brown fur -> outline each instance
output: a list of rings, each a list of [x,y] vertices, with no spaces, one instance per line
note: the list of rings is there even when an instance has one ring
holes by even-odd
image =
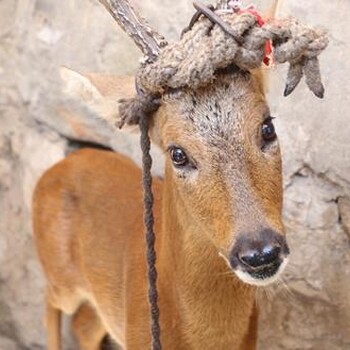
[[[280,151],[276,141],[262,152],[261,124],[268,113],[260,74],[235,73],[218,75],[214,85],[195,91],[174,92],[164,97],[162,105],[154,117],[151,132],[153,141],[165,151],[171,143],[181,146],[196,160],[198,169],[192,172],[174,169],[167,154],[164,182],[154,178],[155,208],[159,281],[158,285],[163,348],[169,350],[212,349],[255,350],[257,315],[255,300],[255,287],[245,284],[233,274],[220,254],[227,258],[238,236],[255,235],[262,227],[271,227],[282,234],[281,212],[282,198]],[[83,350],[97,349],[106,331],[127,350],[150,349],[149,317],[144,240],[142,220],[143,214],[140,170],[128,159],[112,152],[92,150],[82,150],[73,154],[49,170],[38,183],[34,196],[33,220],[36,245],[48,282],[48,302],[51,308],[75,315],[73,325]],[[93,109],[106,111],[106,106],[97,105],[117,97],[98,89],[91,78],[85,81],[84,93],[93,86],[97,89],[88,102]],[[57,350],[57,317],[51,311],[48,315],[51,350]],[[96,313],[86,327],[86,318],[80,313]]]

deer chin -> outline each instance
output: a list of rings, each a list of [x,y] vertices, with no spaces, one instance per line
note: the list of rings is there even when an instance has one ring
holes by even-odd
[[[285,269],[287,265],[289,260],[288,258],[284,258],[281,264],[277,266],[269,266],[264,269],[256,271],[245,271],[240,268],[234,269],[234,271],[238,278],[245,283],[256,286],[261,287],[267,286],[277,281]]]

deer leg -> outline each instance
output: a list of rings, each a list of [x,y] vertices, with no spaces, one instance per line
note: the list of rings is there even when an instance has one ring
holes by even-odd
[[[46,325],[48,332],[48,350],[61,350],[61,310],[57,309],[51,302],[50,299],[49,294],[47,294],[46,301]]]
[[[72,328],[75,335],[79,343],[81,350],[100,350],[103,339],[107,333],[98,315],[92,306],[88,303],[83,303],[76,312],[73,317],[72,324]]]

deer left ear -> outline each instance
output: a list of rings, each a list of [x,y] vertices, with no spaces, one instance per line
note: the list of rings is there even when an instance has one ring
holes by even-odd
[[[251,70],[250,73],[253,79],[255,85],[262,95],[266,95],[268,92],[269,71],[269,67],[262,65],[260,68]]]
[[[265,94],[267,94],[269,91],[270,72],[271,67],[269,66],[265,66],[264,63],[259,71],[260,81],[261,87],[261,91]]]

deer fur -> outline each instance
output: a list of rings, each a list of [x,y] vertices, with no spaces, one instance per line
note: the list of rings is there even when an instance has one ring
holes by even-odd
[[[219,73],[214,84],[195,91],[172,92],[163,97],[162,105],[152,119],[151,133],[153,142],[164,150],[166,157],[164,181],[154,178],[157,262],[162,347],[168,350],[213,349],[254,350],[256,345],[257,326],[256,285],[267,284],[277,279],[285,265],[287,257],[275,276],[260,281],[251,279],[242,272],[235,274],[229,263],[231,250],[243,238],[258,240],[262,230],[269,227],[283,239],[283,226],[281,220],[282,196],[281,160],[278,142],[274,142],[262,151],[261,126],[269,111],[266,104],[262,78],[259,72],[250,73],[235,70]],[[73,315],[73,328],[83,350],[99,349],[102,338],[107,333],[126,350],[150,349],[149,314],[147,291],[146,265],[142,219],[143,215],[141,181],[141,172],[131,161],[116,153],[93,150],[82,150],[72,154],[45,173],[36,187],[33,210],[34,234],[38,252],[47,280],[47,322],[49,329],[49,350],[60,350],[59,320],[61,312]],[[115,104],[119,98],[132,95],[132,78],[85,76],[65,69],[63,75],[71,94],[82,97],[90,108],[114,124],[118,119]],[[181,145],[197,163],[197,172],[174,169],[166,150],[173,144]]]
[[[150,132],[153,143],[162,149],[165,155],[165,180],[154,178],[153,182],[159,301],[162,347],[167,350],[255,350],[257,341],[257,322],[256,287],[277,281],[287,262],[288,250],[281,220],[282,194],[281,157],[277,139],[265,145],[262,139],[262,125],[270,113],[266,102],[264,78],[261,70],[247,72],[232,67],[216,74],[214,83],[194,90],[182,89],[164,94],[158,111],[152,116]],[[61,312],[72,315],[72,327],[82,350],[98,350],[106,333],[125,350],[149,349],[151,345],[149,306],[147,300],[148,285],[142,220],[143,216],[141,171],[133,162],[121,155],[113,152],[85,149],[73,153],[45,173],[37,184],[33,200],[33,224],[36,247],[47,281],[47,323],[49,334],[49,350],[61,350]],[[117,101],[134,96],[134,77],[82,75],[66,68],[61,71],[69,95],[83,100],[91,110],[114,127],[119,120]],[[281,249],[279,256],[281,263],[272,275],[256,277],[254,267],[249,274],[240,256],[263,244],[278,244]],[[176,168],[171,161],[168,149],[180,145],[195,164],[194,168]],[[110,1],[102,0],[103,4],[110,9]],[[122,131],[135,131],[135,128],[125,127]],[[275,0],[272,7],[275,11],[279,1]]]

